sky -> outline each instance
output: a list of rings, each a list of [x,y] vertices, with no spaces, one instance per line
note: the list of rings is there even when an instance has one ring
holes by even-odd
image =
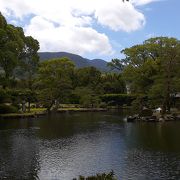
[[[149,38],[159,36],[163,36],[174,37],[180,40],[180,25],[179,21],[180,15],[180,0],[132,0],[123,3],[122,0],[0,0],[0,10],[10,24],[23,27],[25,35],[34,37],[40,42],[40,52],[58,52],[63,51],[81,55],[82,56],[91,59],[100,58],[109,61],[114,58],[120,58],[124,56],[120,52],[122,49],[127,48],[140,43]]]

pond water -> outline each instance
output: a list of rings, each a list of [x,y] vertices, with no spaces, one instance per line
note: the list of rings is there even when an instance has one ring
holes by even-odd
[[[180,179],[180,122],[154,123],[128,123],[123,120],[127,113],[120,112],[98,112],[84,113],[67,113],[41,117],[36,119],[10,120],[0,120],[0,179],[17,179],[70,180],[81,175],[89,176],[104,172],[114,171],[117,178],[121,180],[169,180],[167,179],[175,180]]]

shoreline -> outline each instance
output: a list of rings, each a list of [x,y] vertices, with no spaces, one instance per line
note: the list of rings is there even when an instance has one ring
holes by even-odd
[[[12,118],[16,119],[31,118],[35,118],[46,115],[49,113],[46,111],[36,111],[34,112],[18,113],[14,113],[0,114],[0,119],[8,119]],[[59,113],[76,112],[104,112],[109,110],[106,108],[62,108],[55,111],[50,112],[50,114],[55,113]]]
[[[135,122],[133,123],[140,122],[149,122],[147,123],[152,122],[154,123],[165,122],[180,121],[180,114],[178,113],[175,114],[171,113],[172,114],[159,115],[143,116],[136,115],[130,116],[127,117],[126,121],[129,122]]]

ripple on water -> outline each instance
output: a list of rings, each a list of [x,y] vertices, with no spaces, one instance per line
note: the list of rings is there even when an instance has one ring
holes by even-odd
[[[18,179],[56,179],[69,180],[81,174],[86,176],[98,173],[114,170],[117,177],[121,180],[157,180],[180,179],[180,148],[178,144],[180,136],[180,124],[163,124],[159,125],[155,124],[128,124],[122,121],[124,117],[115,114],[101,113],[90,113],[76,114],[72,115],[58,115],[52,118],[38,119],[25,122],[20,121],[14,122],[13,127],[11,123],[4,124],[0,131],[0,179],[4,178],[11,179],[15,177]]]

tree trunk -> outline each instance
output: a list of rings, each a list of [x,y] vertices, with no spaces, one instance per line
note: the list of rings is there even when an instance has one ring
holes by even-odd
[[[52,106],[54,105],[54,101],[50,102],[52,103],[47,107],[47,112],[50,113],[51,111]]]
[[[3,89],[6,89],[7,85],[8,87],[9,81],[9,73],[6,73],[5,71],[5,81],[3,85]]]
[[[55,104],[54,102],[55,106],[54,110],[57,111],[59,107],[60,104],[58,100],[55,100]]]
[[[170,98],[171,100],[170,94],[171,78],[171,60],[166,66],[166,71],[167,75],[166,73],[165,89],[165,95],[163,103],[162,113],[165,114],[168,109],[168,112],[170,112],[171,105]]]
[[[28,80],[28,87],[32,92],[32,76],[30,72],[29,71]]]
[[[30,106],[31,104],[29,100],[28,103],[28,112],[30,112],[31,107]]]
[[[26,102],[24,101],[22,101],[22,111],[23,113],[26,112]]]

